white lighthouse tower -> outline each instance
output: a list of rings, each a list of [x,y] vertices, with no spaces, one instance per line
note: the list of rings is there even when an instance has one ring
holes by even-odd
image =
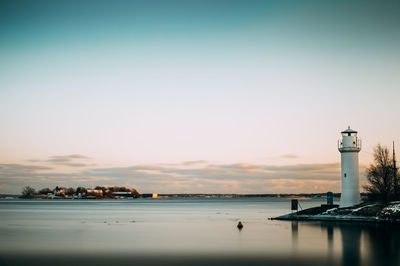
[[[361,149],[361,140],[357,136],[357,131],[353,130],[349,128],[341,132],[342,136],[342,139],[338,141],[338,149],[341,154],[341,164],[342,186],[342,190],[340,202],[340,207],[347,207],[359,204],[360,203],[359,180],[359,163],[358,154]]]

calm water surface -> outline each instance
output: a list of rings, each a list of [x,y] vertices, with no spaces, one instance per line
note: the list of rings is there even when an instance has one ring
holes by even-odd
[[[133,264],[153,265],[164,264],[212,264],[216,265],[229,264],[260,264],[304,265],[313,264],[346,265],[400,265],[400,231],[397,227],[372,224],[274,221],[267,218],[289,213],[290,200],[275,198],[195,199],[181,199],[93,200],[0,200],[0,265],[22,265],[27,264],[54,265],[54,259],[59,264],[71,265],[78,264],[86,265]],[[300,204],[304,208],[318,205],[324,202],[317,200],[301,200]],[[236,225],[239,220],[245,224],[243,230],[237,230]]]

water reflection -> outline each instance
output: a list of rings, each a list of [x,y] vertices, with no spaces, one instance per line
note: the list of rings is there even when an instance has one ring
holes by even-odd
[[[324,231],[326,230],[327,237],[328,257],[329,260],[332,260],[334,256],[333,250],[334,248],[334,227],[332,223],[326,223],[328,224],[321,223],[321,230]]]
[[[291,226],[292,230],[293,253],[297,254],[301,248],[302,244],[310,246],[310,242],[305,233],[303,236],[302,232],[309,232],[315,234],[315,230],[319,227],[323,235],[326,235],[327,251],[327,255],[328,261],[335,261],[335,255],[340,257],[340,264],[345,266],[370,265],[400,265],[400,227],[393,225],[372,224],[350,223],[326,222],[303,222],[293,221]],[[340,252],[337,252],[339,248]]]
[[[322,265],[399,265],[400,235],[399,227],[370,224],[370,225],[350,223],[293,222],[272,220],[265,220],[266,213],[284,212],[288,201],[280,201],[245,199],[224,200],[214,199],[175,199],[165,201],[143,200],[133,202],[129,201],[26,201],[0,202],[0,265],[27,265],[54,266],[54,261],[63,265],[155,265],[171,266],[186,265],[281,265],[299,266]],[[246,222],[243,231],[238,231],[236,225],[239,218]]]
[[[295,253],[297,252],[298,240],[298,221],[292,221],[291,227],[292,233],[292,247],[293,253]]]
[[[388,226],[371,226],[368,231],[366,238],[369,244],[370,257],[371,265],[400,265],[400,227]]]
[[[361,242],[361,227],[356,224],[348,223],[350,224],[343,224],[339,227],[341,235],[342,243],[342,259],[343,265],[347,266],[357,266],[361,264],[360,250]]]

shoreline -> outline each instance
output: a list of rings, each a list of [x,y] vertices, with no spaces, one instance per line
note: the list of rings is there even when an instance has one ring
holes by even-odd
[[[270,198],[295,199],[303,200],[316,199],[326,199],[326,193],[290,193],[282,194],[284,193],[268,194],[253,194],[219,193],[157,193],[158,198]],[[38,194],[35,195],[31,198],[25,198],[18,194],[12,194],[0,193],[0,199],[8,198],[33,199],[40,199],[44,198],[49,199],[60,199],[58,198],[70,199],[73,197],[69,196],[62,196]],[[142,193],[134,198],[152,198],[152,193]],[[334,198],[340,198],[340,193],[333,193]],[[73,198],[78,198],[76,194]]]
[[[364,203],[351,207],[343,208],[335,207],[324,211],[322,206],[305,209],[297,212],[270,218],[272,220],[302,221],[322,221],[345,222],[379,223],[394,224],[400,224],[400,202],[390,202],[386,204],[380,203]]]
[[[399,224],[400,226],[400,220],[393,220],[381,219],[376,217],[362,216],[342,216],[320,215],[303,215],[287,214],[282,216],[274,217],[270,218],[270,220],[274,220],[297,221],[318,221],[341,222],[356,222],[369,223],[390,224]]]

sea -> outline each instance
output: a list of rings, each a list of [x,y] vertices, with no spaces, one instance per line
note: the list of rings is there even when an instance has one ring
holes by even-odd
[[[291,212],[289,199],[266,197],[253,198],[173,198],[157,199],[145,198],[126,200],[0,200],[0,265],[182,265],[376,265],[400,265],[400,231],[398,226],[367,223],[349,222],[345,223],[308,221],[304,222],[271,220],[270,218]],[[326,202],[322,199],[305,199],[299,201],[301,208],[310,208]],[[240,230],[236,227],[240,220],[245,226]]]

